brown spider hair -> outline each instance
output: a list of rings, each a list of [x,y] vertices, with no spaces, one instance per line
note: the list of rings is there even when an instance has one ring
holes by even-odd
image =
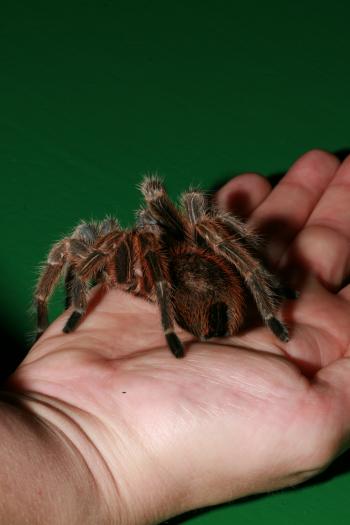
[[[243,322],[245,314],[245,289],[249,290],[264,322],[280,340],[285,342],[289,340],[288,328],[275,315],[284,297],[295,297],[294,293],[284,286],[264,265],[259,254],[258,236],[241,220],[216,208],[202,191],[190,190],[182,195],[180,207],[175,206],[168,196],[162,183],[157,176],[145,177],[140,186],[146,205],[138,211],[136,225],[130,229],[122,229],[116,219],[108,218],[100,223],[80,223],[73,233],[54,245],[49,254],[35,291],[35,301],[37,312],[37,338],[43,333],[48,325],[47,301],[63,273],[65,272],[66,308],[72,306],[73,310],[63,329],[67,333],[73,331],[86,312],[88,300],[88,291],[93,284],[100,283],[107,288],[119,287],[128,292],[158,304],[161,315],[161,323],[169,348],[176,357],[184,356],[184,347],[174,331],[175,321],[186,330],[202,340],[217,336],[233,335],[237,333]]]

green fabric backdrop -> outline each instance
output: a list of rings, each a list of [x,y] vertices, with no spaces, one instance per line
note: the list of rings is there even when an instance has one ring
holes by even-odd
[[[266,175],[283,173],[295,159],[310,148],[319,147],[344,155],[350,144],[349,2],[251,0],[246,2],[181,0],[174,2],[147,0],[125,2],[109,0],[14,1],[0,4],[0,206],[2,233],[1,281],[2,331],[7,343],[3,356],[2,376],[11,369],[28,347],[29,333],[32,327],[28,312],[39,263],[45,258],[49,246],[82,219],[100,218],[109,213],[116,214],[124,225],[130,224],[140,199],[136,186],[143,173],[156,171],[163,175],[172,197],[193,183],[209,189],[240,171],[256,171]],[[339,524],[349,523],[350,456],[346,453],[325,475],[302,487],[230,504],[179,518],[175,522],[201,525],[218,523],[298,525],[330,524],[335,518]],[[53,301],[52,315],[59,313],[62,298],[58,292]]]

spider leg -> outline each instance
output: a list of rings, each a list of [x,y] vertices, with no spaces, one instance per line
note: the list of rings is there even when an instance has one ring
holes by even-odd
[[[199,239],[210,249],[233,264],[245,282],[247,287],[251,291],[259,311],[265,323],[279,339],[285,342],[289,341],[289,334],[286,326],[274,316],[283,296],[295,297],[289,289],[281,285],[278,279],[266,269],[254,255],[254,243],[251,243],[249,236],[247,243],[241,241],[245,239],[245,228],[239,226],[239,219],[232,220],[226,216],[214,210],[211,216],[208,204],[201,192],[190,192],[182,196],[182,202],[193,228],[193,236],[195,240]],[[232,238],[232,230],[235,230],[236,238]]]
[[[46,264],[37,285],[34,296],[37,313],[37,340],[49,325],[48,316],[48,309],[47,304],[51,294],[65,268],[66,268],[65,284],[66,290],[66,307],[69,306],[72,300],[72,290],[79,289],[79,281],[75,282],[76,278],[76,267],[80,260],[84,260],[88,253],[89,249],[89,244],[93,243],[98,234],[98,226],[92,222],[91,224],[81,223],[75,230],[70,238],[67,237],[54,245],[48,256]]]
[[[203,223],[196,224],[196,228],[201,236],[205,239],[209,247],[217,253],[233,264],[242,277],[253,296],[259,311],[265,323],[280,340],[286,342],[290,339],[287,326],[275,317],[275,313],[281,302],[281,295],[278,295],[275,285],[275,277],[241,244],[226,238],[225,231],[220,231],[219,225],[211,225]]]
[[[108,274],[106,268],[114,256],[115,264],[115,279],[118,284],[127,281],[129,277],[128,269],[130,265],[131,256],[130,253],[130,244],[127,242],[126,233],[118,230],[107,233],[94,247],[91,247],[90,252],[86,258],[81,260],[80,264],[75,267],[75,275],[72,281],[70,291],[72,299],[73,312],[68,319],[63,329],[64,333],[69,333],[73,331],[86,312],[87,306],[87,298],[90,287],[89,284],[91,280],[98,275],[100,281],[107,283],[106,277]]]
[[[210,209],[209,204],[208,197],[202,192],[197,190],[185,192],[181,196],[181,204],[184,209],[191,224],[194,225],[200,220],[202,220],[208,213]]]
[[[184,356],[184,347],[174,331],[174,315],[170,295],[170,288],[165,276],[158,250],[150,241],[149,237],[141,234],[140,237],[141,242],[144,253],[144,260],[151,275],[152,280],[155,284],[155,289],[158,303],[161,315],[161,322],[168,345],[175,357],[179,358]]]
[[[144,179],[140,186],[140,189],[146,201],[148,214],[170,234],[178,240],[183,240],[185,237],[185,224],[181,215],[169,198],[162,183],[159,178],[155,176],[151,176]]]
[[[88,251],[88,247],[93,244],[98,236],[98,225],[95,223],[91,223],[81,222],[76,228],[73,233],[71,238],[76,241],[76,255],[79,257],[84,257]],[[65,309],[69,308],[72,302],[71,291],[74,285],[75,274],[74,265],[70,264],[66,269],[65,280]]]
[[[67,310],[71,305],[71,291],[72,285],[75,275],[72,265],[71,265],[67,267],[64,280],[65,295],[64,302],[64,309]]]
[[[220,211],[215,211],[215,217],[219,222],[224,227],[228,234],[239,240],[239,242],[248,248],[251,253],[261,259],[262,259],[261,253],[262,242],[262,238],[251,228],[237,217],[234,216],[228,213],[224,213]],[[279,279],[276,275],[270,274],[271,286],[278,297],[289,299],[294,299],[298,298],[299,294],[298,292],[281,283]]]
[[[81,239],[72,238],[70,242],[71,255],[75,258],[74,263],[73,261],[67,266],[65,276],[65,289],[66,293],[65,300],[65,309],[69,308],[72,303],[72,290],[73,290],[76,277],[76,268],[78,263],[86,257],[89,252],[89,246],[85,240]]]
[[[113,217],[108,216],[99,224],[99,236],[104,239],[106,235],[112,232],[120,231],[121,229],[119,222]],[[93,286],[100,282],[106,282],[108,279],[108,273],[104,270],[100,270],[94,277],[91,284]]]
[[[99,224],[94,222],[89,223],[83,222],[77,226],[72,235],[72,239],[76,240],[76,254],[78,257],[83,258],[88,254],[89,248],[95,244],[98,238],[102,237],[114,230],[119,229],[119,225],[116,220],[108,216],[103,222]],[[65,280],[65,288],[66,292],[65,303],[65,310],[71,305],[72,301],[71,292],[74,287],[74,280],[76,276],[74,265],[69,265],[66,271]]]
[[[85,280],[79,278],[77,274],[72,281],[70,293],[72,301],[72,305],[74,309],[72,313],[66,323],[62,332],[69,333],[75,329],[79,321],[86,311],[87,305],[87,295],[89,290],[88,281],[83,281]]]
[[[121,228],[118,221],[115,218],[107,216],[100,224],[99,227],[99,235],[100,237],[106,235],[111,232],[114,231],[118,230],[118,232]]]
[[[37,328],[36,341],[46,329],[49,323],[48,316],[48,310],[47,303],[62,273],[71,252],[71,239],[65,238],[54,245],[49,253],[46,264],[41,274],[34,293],[34,298],[37,314]]]
[[[209,200],[205,194],[197,189],[193,191],[185,192],[181,197],[181,203],[186,213],[191,224],[194,225],[205,218],[214,218],[220,221],[221,225],[227,230],[227,235],[238,239],[244,244],[248,246],[255,251],[260,248],[260,238],[249,226],[237,217],[229,213],[226,213],[210,206]]]
[[[228,234],[237,238],[244,244],[254,251],[255,253],[261,249],[261,237],[251,228],[237,217],[228,213],[218,212],[215,214],[216,218],[220,220],[221,224],[225,226]]]
[[[104,235],[94,246],[90,247],[88,255],[82,260],[80,265],[77,267],[77,271],[82,278],[92,279],[104,269],[107,260],[113,253],[117,252],[119,246],[126,237],[127,233],[119,230],[112,231]]]
[[[165,281],[158,263],[156,254],[153,252],[149,252],[146,257],[146,260],[150,268],[150,270],[155,280],[157,297],[161,315],[161,320],[165,336],[170,349],[177,358],[184,356],[184,350],[181,342],[174,331],[174,323],[172,310],[170,302],[168,283]]]

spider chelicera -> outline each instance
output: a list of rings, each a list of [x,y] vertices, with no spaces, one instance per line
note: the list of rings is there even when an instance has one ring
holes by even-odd
[[[285,324],[276,318],[276,313],[284,297],[293,298],[296,294],[280,283],[279,279],[266,268],[259,255],[258,237],[245,223],[231,214],[222,212],[214,206],[203,192],[197,190],[185,192],[181,197],[181,207],[174,206],[158,177],[145,177],[140,186],[146,205],[138,211],[135,228],[123,230],[115,219],[109,218],[100,223],[80,223],[70,236],[64,238],[54,245],[49,254],[35,291],[35,303],[37,311],[37,338],[43,333],[48,325],[48,300],[63,273],[65,273],[66,307],[72,307],[72,312],[63,329],[67,333],[73,331],[86,312],[89,290],[94,283],[100,283],[107,288],[118,287],[158,304],[161,315],[161,323],[168,346],[176,357],[184,356],[184,347],[174,330],[175,322],[202,341],[212,337],[236,334],[241,326],[245,317],[246,289],[250,293],[264,322],[281,341],[287,342],[290,338]]]

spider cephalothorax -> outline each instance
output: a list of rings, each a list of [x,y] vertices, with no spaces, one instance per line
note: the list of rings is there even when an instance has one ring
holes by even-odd
[[[109,218],[101,223],[81,223],[70,237],[66,237],[52,247],[38,283],[35,294],[38,322],[38,338],[48,325],[47,302],[61,275],[65,272],[66,298],[66,307],[72,306],[73,310],[63,329],[65,333],[73,331],[86,311],[88,292],[93,283],[100,283],[108,288],[116,286],[157,303],[161,313],[161,322],[168,345],[175,356],[180,357],[184,355],[183,345],[174,331],[174,322],[201,339],[236,334],[244,319],[245,289],[249,290],[265,323],[281,341],[289,341],[288,329],[275,315],[283,297],[291,296],[289,290],[281,285],[278,280],[264,265],[258,255],[258,244],[256,235],[240,220],[234,216],[220,211],[210,203],[205,194],[199,191],[188,191],[181,196],[181,207],[176,207],[169,198],[160,180],[156,177],[146,177],[140,187],[147,205],[138,212],[135,228],[123,230],[116,220]]]

